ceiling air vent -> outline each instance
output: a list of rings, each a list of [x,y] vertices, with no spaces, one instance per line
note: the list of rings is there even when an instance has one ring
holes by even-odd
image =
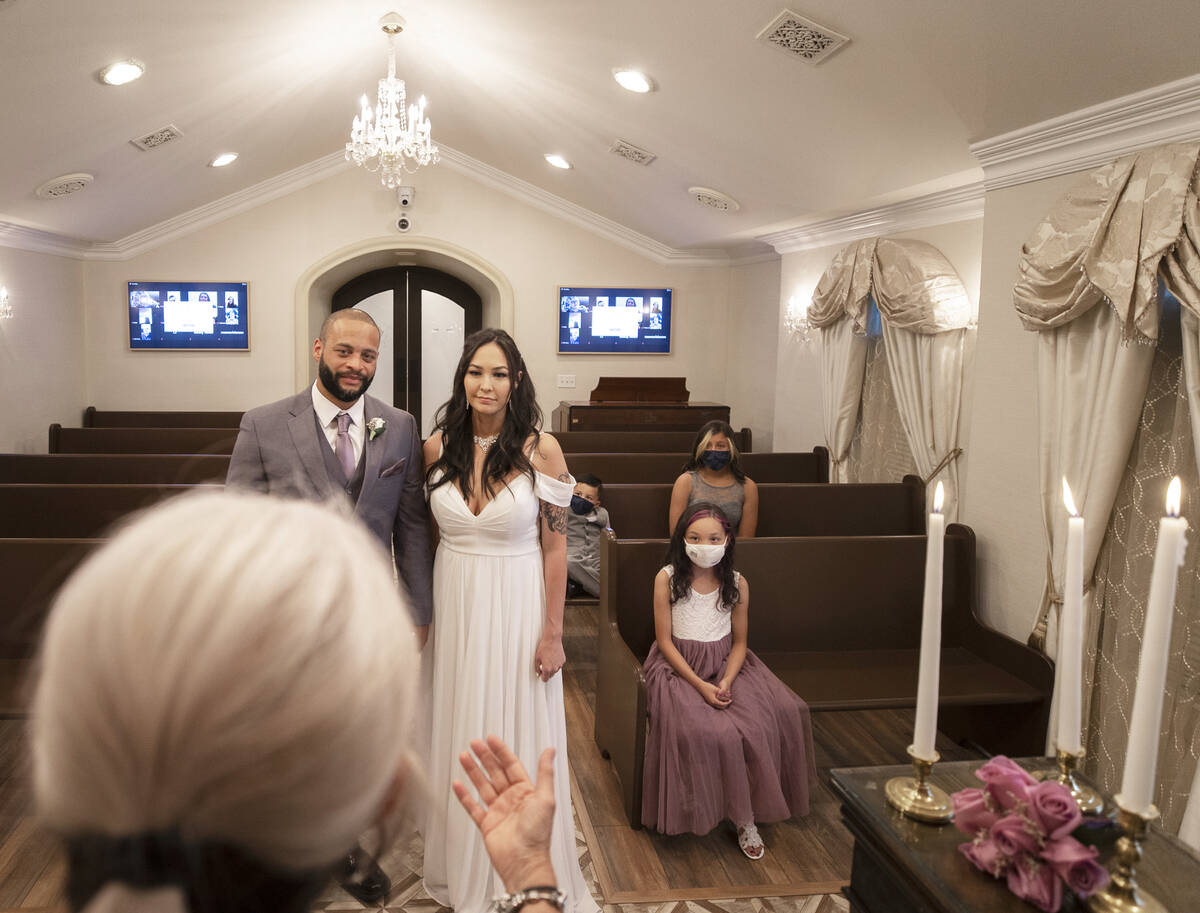
[[[610,148],[611,152],[638,165],[648,165],[657,158],[655,154],[635,146],[623,140],[617,139]]]
[[[792,11],[785,9],[755,37],[764,40],[813,65],[824,61],[849,42],[849,38]]]
[[[711,188],[695,186],[688,188],[688,193],[701,205],[722,212],[735,212],[740,208],[740,204],[730,196]]]
[[[94,180],[93,175],[85,173],[75,173],[57,177],[46,182],[37,188],[35,192],[38,197],[49,199],[57,199],[79,191],[83,189]]]
[[[130,140],[131,143],[144,151],[149,151],[183,136],[182,132],[173,124],[169,124],[142,137]]]

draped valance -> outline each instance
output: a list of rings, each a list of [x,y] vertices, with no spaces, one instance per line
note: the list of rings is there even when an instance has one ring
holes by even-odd
[[[1094,170],[1056,203],[1022,248],[1019,264],[1020,278],[1014,289],[1014,304],[1026,329],[1042,330],[1060,327],[1078,318],[1102,301],[1110,303],[1121,321],[1125,337],[1154,341],[1158,336],[1157,277],[1161,268],[1172,291],[1191,312],[1200,315],[1200,209],[1197,202],[1200,179],[1197,170],[1200,143],[1179,143],[1131,154]]]
[[[817,285],[808,314],[809,323],[817,328],[829,327],[845,316],[851,317],[856,332],[863,335],[867,327],[867,299],[873,294],[883,320],[894,328],[920,334],[933,334],[969,326],[972,321],[971,307],[965,288],[953,267],[938,249],[925,242],[905,239],[865,239],[848,245],[838,252]]]

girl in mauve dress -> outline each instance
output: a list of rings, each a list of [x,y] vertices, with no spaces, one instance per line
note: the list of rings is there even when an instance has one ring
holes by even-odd
[[[644,771],[642,823],[666,834],[706,834],[726,818],[736,827],[739,845],[749,859],[760,859],[766,851],[755,824],[779,821],[809,813],[809,775],[815,773],[809,708],[747,648],[749,585],[733,567],[735,537],[727,516],[714,504],[696,501],[685,509],[672,535],[665,567],[656,575],[654,598],[656,639],[643,666],[648,688],[650,726]]]

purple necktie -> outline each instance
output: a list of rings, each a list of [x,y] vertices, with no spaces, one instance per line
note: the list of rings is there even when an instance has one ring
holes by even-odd
[[[340,412],[337,416],[337,434],[335,450],[335,454],[344,472],[346,479],[349,480],[354,476],[355,466],[353,443],[348,432],[350,417],[347,412]]]

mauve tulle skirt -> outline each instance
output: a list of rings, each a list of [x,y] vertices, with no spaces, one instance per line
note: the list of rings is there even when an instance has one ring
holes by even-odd
[[[643,779],[642,825],[667,834],[705,834],[726,818],[737,825],[780,821],[808,814],[810,777],[816,779],[809,707],[785,685],[750,651],[732,685],[733,702],[725,709],[713,708],[687,681],[678,675],[654,645],[645,662],[650,718]],[[731,635],[715,642],[702,642],[672,638],[677,649],[699,677],[715,684],[721,676],[731,648]]]

